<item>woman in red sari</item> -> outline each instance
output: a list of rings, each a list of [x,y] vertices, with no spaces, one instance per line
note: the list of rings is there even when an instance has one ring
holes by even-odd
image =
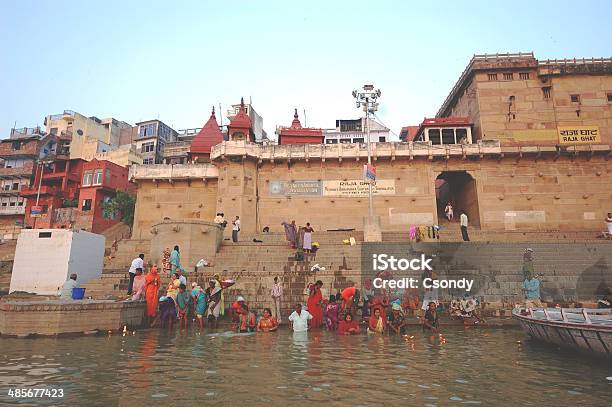
[[[323,296],[322,298],[321,288],[323,284],[321,280],[319,280],[310,288],[310,293],[307,304],[308,308],[308,312],[312,315],[311,328],[315,329],[319,327],[323,322],[323,312],[322,305]]]
[[[158,273],[157,266],[153,265],[148,273],[145,278],[145,292],[147,307],[146,315],[150,318],[154,318],[157,314],[158,300],[159,300],[158,293],[161,281]]]

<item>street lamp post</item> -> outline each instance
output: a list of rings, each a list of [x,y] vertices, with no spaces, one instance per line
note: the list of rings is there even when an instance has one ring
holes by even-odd
[[[378,108],[377,100],[381,95],[380,89],[375,90],[373,85],[367,84],[363,86],[362,90],[354,90],[352,94],[356,101],[357,108],[362,108],[365,113],[365,125],[366,129],[368,162],[368,169],[371,168],[372,160],[371,155],[370,124],[369,119],[371,113],[374,113]],[[380,226],[376,220],[373,202],[372,181],[370,179],[368,191],[368,218],[364,225],[364,239],[367,241],[380,241]],[[371,239],[368,239],[368,229],[372,229],[373,228],[376,230],[369,236],[375,236]]]

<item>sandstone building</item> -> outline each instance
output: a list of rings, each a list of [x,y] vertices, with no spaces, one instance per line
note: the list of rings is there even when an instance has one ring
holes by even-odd
[[[430,138],[418,138],[420,127],[409,132],[415,139],[402,142],[378,142],[373,145],[373,159],[378,172],[374,198],[375,211],[384,231],[405,231],[412,225],[445,224],[441,210],[447,199],[453,202],[456,213],[466,210],[472,226],[491,231],[577,231],[602,232],[606,213],[612,211],[612,166],[610,145],[612,141],[612,59],[537,61],[532,54],[506,54],[493,56],[475,56],[440,109],[436,118],[424,123],[423,130],[439,129],[437,144]],[[310,221],[317,230],[350,229],[363,230],[363,218],[367,213],[367,185],[362,182],[362,166],[367,160],[367,149],[364,143],[264,145],[255,142],[251,120],[242,109],[236,115],[228,127],[228,140],[211,146],[205,162],[195,164],[140,166],[131,167],[130,176],[137,185],[137,203],[134,228],[134,238],[150,239],[152,225],[164,220],[200,219],[211,220],[217,212],[224,212],[227,218],[241,217],[243,234],[252,234],[268,226],[271,231],[280,231],[282,221],[295,219],[300,225]],[[445,138],[447,128],[452,128],[453,136]],[[444,197],[439,191],[444,184]]]

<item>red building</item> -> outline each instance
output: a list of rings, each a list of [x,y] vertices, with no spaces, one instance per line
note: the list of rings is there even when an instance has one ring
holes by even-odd
[[[295,109],[294,118],[291,127],[285,127],[281,126],[277,128],[278,140],[278,145],[297,144],[322,144],[324,140],[324,137],[322,129],[312,128],[303,128],[298,117],[297,109]]]
[[[190,148],[188,156],[190,161],[195,162],[209,162],[210,154],[212,147],[223,142],[223,135],[216,120],[215,112],[213,106],[211,116],[191,142]]]
[[[79,203],[80,219],[81,225],[76,225],[80,228],[83,228],[94,233],[100,233],[109,227],[117,224],[120,220],[120,214],[111,214],[107,217],[102,208],[102,203],[111,200],[115,195],[117,190],[127,191],[129,186],[128,175],[128,169],[108,161],[100,161],[95,159],[83,164],[80,190],[79,195]]]
[[[105,217],[101,207],[102,202],[111,198],[117,190],[128,190],[128,169],[110,162],[94,160],[88,162],[81,159],[56,159],[49,163],[41,163],[37,166],[33,183],[31,187],[21,191],[21,196],[28,199],[25,210],[25,221],[26,227],[35,228],[73,228],[82,229],[98,233],[120,221],[119,216]]]

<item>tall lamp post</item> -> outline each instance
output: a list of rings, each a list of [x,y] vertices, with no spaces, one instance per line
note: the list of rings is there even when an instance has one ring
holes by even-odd
[[[365,113],[366,141],[367,145],[368,163],[367,173],[372,167],[371,150],[370,124],[369,120],[370,114],[378,110],[378,104],[377,100],[381,95],[380,89],[375,90],[373,84],[365,84],[361,90],[354,90],[352,94],[356,101],[357,108],[362,108]],[[373,179],[370,178],[368,192],[368,217],[364,224],[364,241],[381,241],[381,236],[380,225],[374,213],[372,186]]]

